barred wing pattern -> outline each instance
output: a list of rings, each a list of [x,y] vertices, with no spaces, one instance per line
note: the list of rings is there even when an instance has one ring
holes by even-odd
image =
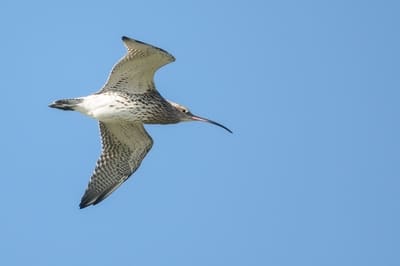
[[[145,130],[142,123],[127,122],[125,123],[118,122],[114,123],[109,123],[99,122],[102,144],[102,153],[97,163],[93,174],[90,180],[87,188],[81,200],[80,208],[84,208],[90,205],[94,205],[102,201],[116,189],[133,174],[140,165],[143,159],[151,148],[153,143],[152,139]]]
[[[160,48],[124,36],[122,39],[127,49],[127,53],[113,68],[106,83],[99,93],[110,91],[120,91],[133,94],[144,93],[150,90],[155,90],[153,78],[156,71],[163,66],[171,62],[176,61],[174,57],[166,51]]]

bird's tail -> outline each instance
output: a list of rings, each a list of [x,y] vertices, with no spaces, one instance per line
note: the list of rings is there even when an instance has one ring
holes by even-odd
[[[64,99],[58,100],[50,104],[49,107],[54,108],[73,111],[77,106],[79,104],[84,100],[80,98],[76,98],[74,99]]]

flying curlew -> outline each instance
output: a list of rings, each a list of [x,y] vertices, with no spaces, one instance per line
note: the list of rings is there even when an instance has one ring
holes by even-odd
[[[49,105],[49,107],[80,112],[99,121],[100,132],[102,143],[102,152],[79,206],[83,208],[97,204],[106,198],[134,173],[143,159],[152,147],[153,141],[150,135],[146,131],[143,124],[171,124],[186,121],[198,121],[207,122],[219,126],[232,133],[227,127],[208,119],[194,115],[186,107],[164,99],[156,89],[153,78],[156,71],[161,67],[176,60],[173,56],[164,50],[124,36],[122,40],[127,48],[127,53],[113,68],[105,84],[99,92],[83,97],[58,100]]]

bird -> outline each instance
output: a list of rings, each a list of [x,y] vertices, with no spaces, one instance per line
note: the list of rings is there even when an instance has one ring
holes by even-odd
[[[162,49],[138,40],[123,36],[122,40],[127,50],[126,54],[114,65],[104,85],[98,92],[82,97],[56,100],[48,107],[69,111],[77,111],[92,118],[98,120],[102,148],[100,157],[97,161],[95,168],[79,205],[81,209],[89,206],[98,204],[106,198],[125,182],[138,168],[145,157],[152,147],[153,139],[144,128],[144,124],[173,124],[186,121],[198,121],[210,123],[220,127],[231,133],[233,132],[223,125],[209,119],[192,114],[187,107],[165,99],[158,91],[155,86],[154,79],[155,72],[164,65],[175,61],[174,56]]]

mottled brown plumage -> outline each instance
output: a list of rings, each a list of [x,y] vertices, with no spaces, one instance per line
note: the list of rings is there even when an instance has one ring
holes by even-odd
[[[211,123],[221,127],[231,132],[229,129],[220,124],[205,118],[193,115],[186,107],[164,99],[155,88],[153,76],[158,69],[168,63],[175,61],[174,57],[164,50],[142,42],[125,37],[121,37],[127,49],[127,53],[113,68],[106,83],[100,91],[89,96],[70,99],[64,99],[56,101],[48,106],[54,108],[78,111],[99,121],[100,131],[102,142],[102,152],[86,190],[81,200],[80,208],[84,208],[90,205],[94,205],[102,201],[132,175],[140,165],[143,159],[151,148],[153,143],[152,139],[145,130],[143,124],[170,124],[185,121],[201,121]]]

